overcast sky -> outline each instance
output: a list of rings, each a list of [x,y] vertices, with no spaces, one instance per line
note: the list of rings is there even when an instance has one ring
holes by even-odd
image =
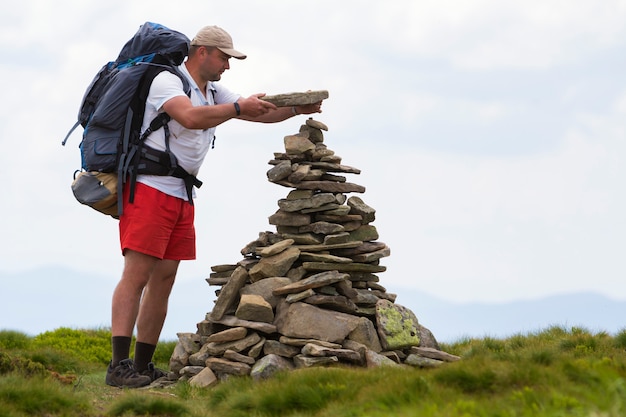
[[[144,21],[158,22],[192,37],[204,25],[215,24],[226,29],[249,59],[232,61],[221,82],[243,95],[325,89],[330,95],[317,119],[330,126],[324,141],[345,163],[363,172],[348,179],[367,188],[361,199],[377,210],[374,226],[392,251],[380,282],[394,293],[410,287],[453,302],[504,302],[586,290],[626,301],[625,233],[626,113],[626,0],[529,0],[265,1],[69,1],[27,0],[0,5],[0,80],[3,99],[0,103],[0,173],[2,180],[0,271],[13,272],[54,265],[109,277],[113,286],[123,269],[117,234],[117,222],[76,202],[69,190],[73,172],[80,167],[78,146],[82,129],[77,130],[64,148],[59,144],[74,122],[84,90],[102,64],[116,57],[120,49]],[[283,136],[296,133],[305,119],[304,115],[279,124],[263,125],[232,121],[218,127],[216,147],[210,151],[199,176],[204,182],[197,199],[198,260],[182,264],[178,280],[197,284],[196,292],[213,292],[204,281],[213,265],[240,261],[240,249],[264,230],[274,230],[267,220],[289,190],[267,182],[266,175],[273,153],[283,150]],[[0,282],[2,294],[11,294],[12,282]]]

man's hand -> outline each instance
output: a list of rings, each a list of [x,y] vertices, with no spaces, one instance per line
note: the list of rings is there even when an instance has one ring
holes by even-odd
[[[268,113],[273,110],[278,109],[275,105],[266,101],[260,100],[260,96],[261,97],[265,96],[265,93],[258,93],[260,94],[255,94],[247,98],[240,98],[237,103],[239,104],[241,112],[241,116],[249,117],[254,118],[261,116]]]
[[[304,105],[295,106],[296,111],[300,114],[304,114],[321,113],[322,111],[321,109],[322,101],[318,101],[320,102]]]

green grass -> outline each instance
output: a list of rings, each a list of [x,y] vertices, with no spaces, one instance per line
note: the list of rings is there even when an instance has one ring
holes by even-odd
[[[88,330],[59,329],[33,337],[12,331],[0,331],[0,417],[45,416],[128,416],[331,417],[447,416],[454,417],[520,417],[555,416],[616,417],[626,415],[626,329],[615,335],[578,328],[567,328],[555,326],[535,333],[521,334],[504,339],[465,339],[442,346],[443,350],[461,356],[463,360],[431,369],[381,367],[376,369],[349,368],[341,366],[298,370],[277,375],[265,381],[254,381],[248,377],[233,377],[212,388],[200,389],[183,382],[166,389],[122,390],[106,386],[103,381],[110,348],[110,333],[106,329]],[[154,359],[158,367],[166,367],[176,342],[161,342]]]

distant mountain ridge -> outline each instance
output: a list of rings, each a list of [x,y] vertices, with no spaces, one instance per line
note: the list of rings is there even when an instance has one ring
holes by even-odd
[[[388,288],[389,292],[399,294],[395,302],[412,310],[422,325],[430,329],[439,342],[453,342],[465,337],[485,337],[504,338],[515,334],[539,331],[554,325],[568,328],[581,327],[594,332],[604,331],[613,334],[626,328],[626,301],[613,300],[595,293],[579,293],[555,295],[538,299],[517,301],[499,304],[493,303],[455,303],[439,299],[418,290],[403,288]],[[61,327],[82,328],[110,327],[110,299],[119,276],[117,272],[112,276],[81,272],[58,266],[52,266],[20,272],[0,272],[0,329],[18,330],[33,335]],[[168,315],[162,335],[163,340],[175,340],[177,332],[196,332],[196,326],[212,308],[215,297],[213,287],[208,286],[203,276],[196,279],[181,279],[175,285],[170,302]]]
[[[465,336],[476,337],[488,336],[502,338],[521,333],[535,332],[553,326],[570,327],[580,327],[595,332],[604,331],[614,334],[621,330],[626,330],[626,301],[613,300],[599,294],[589,292],[553,295],[542,298],[501,303],[454,303],[442,300],[411,289],[403,289],[395,302],[408,307],[416,314],[422,325],[430,329],[440,341],[453,341]]]

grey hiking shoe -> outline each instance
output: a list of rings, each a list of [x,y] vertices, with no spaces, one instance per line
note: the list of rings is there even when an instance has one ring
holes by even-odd
[[[138,373],[142,375],[150,377],[152,383],[153,382],[162,377],[163,377],[167,376],[167,372],[161,369],[155,367],[153,363],[152,362],[148,363],[148,368]]]
[[[135,369],[133,361],[130,359],[123,359],[117,366],[113,367],[110,362],[106,376],[105,381],[107,385],[123,388],[136,388],[149,385],[152,381],[149,376],[139,374]]]

